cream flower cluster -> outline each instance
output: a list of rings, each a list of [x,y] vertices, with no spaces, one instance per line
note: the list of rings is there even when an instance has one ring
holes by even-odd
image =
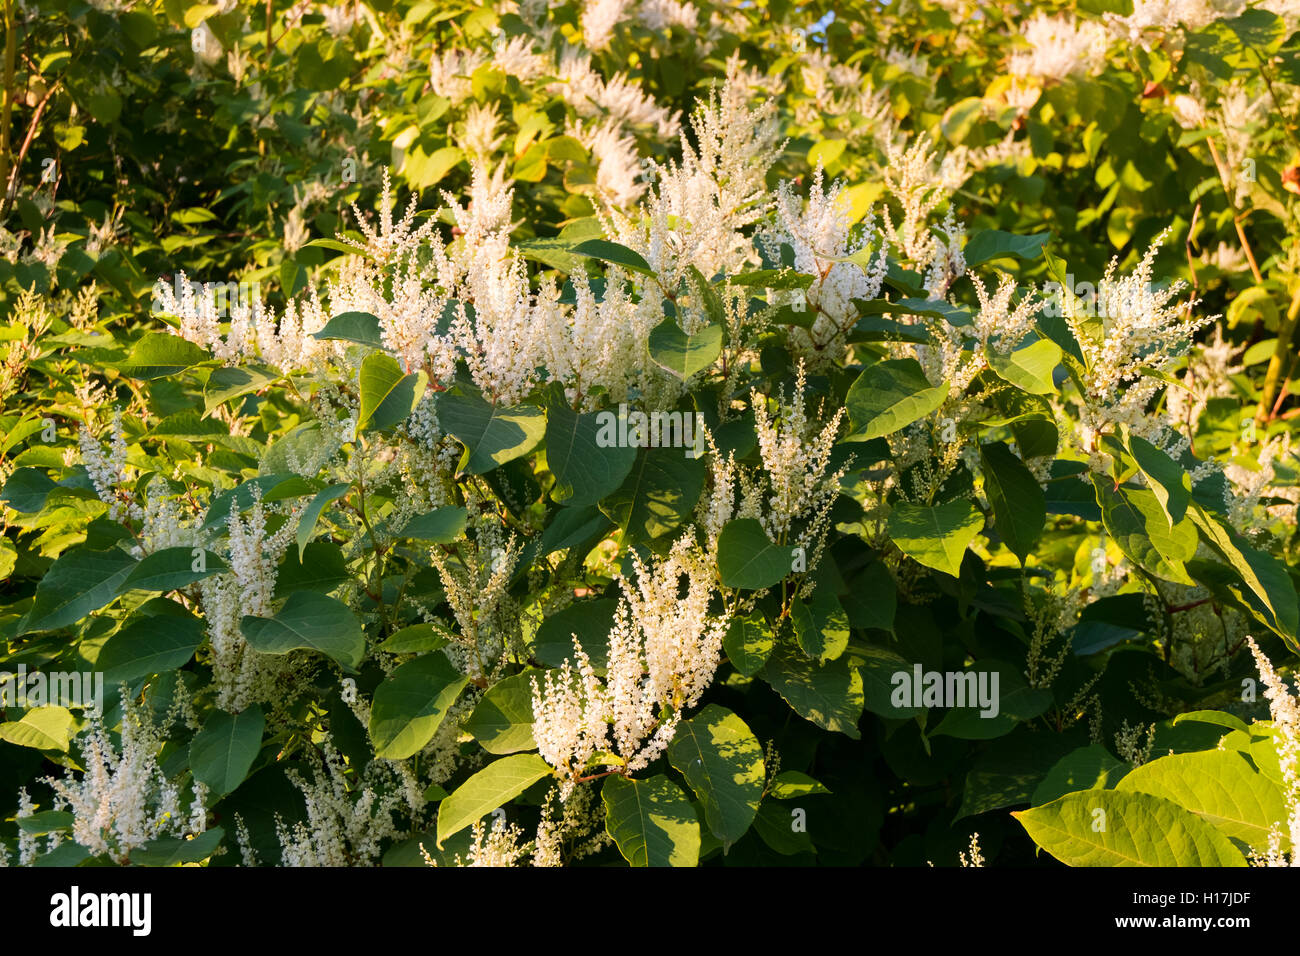
[[[102,714],[90,710],[88,726],[78,740],[84,769],[79,780],[73,776],[45,779],[55,793],[55,809],[64,808],[73,814],[72,839],[95,855],[106,853],[119,863],[125,862],[132,851],[161,836],[185,837],[203,832],[206,827],[205,788],[195,780],[187,807],[183,807],[181,785],[163,775],[157,756],[166,738],[167,727],[154,724],[146,705],[135,703],[123,693],[124,708],[120,736],[120,750],[114,747]],[[163,723],[170,724],[175,715],[174,709]]]
[[[225,549],[230,570],[199,581],[201,603],[207,624],[218,707],[235,713],[254,703],[279,699],[277,682],[292,672],[294,664],[290,657],[260,654],[248,647],[239,625],[244,615],[271,617],[278,566],[297,530],[296,512],[273,534],[267,533],[267,510],[255,485],[253,499],[247,518],[242,517],[233,500],[226,526],[228,537]]]
[[[1269,850],[1262,862],[1270,866],[1300,866],[1300,702],[1287,684],[1251,637],[1246,638],[1265,687],[1265,697],[1268,701],[1273,724],[1273,739],[1283,780],[1283,791],[1288,814],[1286,825],[1291,851],[1289,858],[1281,848],[1281,832],[1275,831],[1271,837]]]
[[[883,242],[869,269],[845,260],[849,255],[871,247],[877,235],[870,220],[855,238],[850,236],[851,226],[841,183],[825,188],[823,169],[818,164],[806,204],[799,199],[788,181],[778,184],[776,195],[775,224],[759,236],[772,260],[778,260],[780,246],[787,243],[794,252],[794,268],[802,274],[815,276],[807,291],[796,290],[792,295],[816,316],[808,330],[792,326],[790,336],[791,345],[817,366],[840,358],[847,334],[860,318],[853,299],[870,300],[879,297],[887,268],[887,245]]]
[[[561,795],[567,797],[593,758],[624,773],[632,773],[650,764],[670,744],[683,711],[694,706],[710,683],[720,660],[727,618],[710,613],[709,605],[714,593],[712,568],[689,534],[679,539],[664,559],[647,566],[634,553],[635,580],[620,578],[623,594],[609,637],[607,668],[603,683],[575,636],[576,667],[566,664],[532,681],[533,733],[542,756],[562,776]],[[679,596],[684,579],[686,596]]]
[[[392,814],[404,805],[401,791],[392,787],[394,774],[387,761],[371,760],[358,783],[349,783],[343,759],[328,738],[322,743],[323,766],[315,765],[311,781],[290,768],[285,774],[304,796],[307,819],[290,827],[277,815],[276,826],[282,854],[282,865],[294,867],[353,866],[377,864],[384,841],[400,834]]]
[[[109,518],[120,521],[128,517],[140,517],[142,513],[138,505],[133,502],[126,486],[127,448],[120,409],[115,409],[109,434],[108,452],[83,424],[79,431],[78,442],[84,466],[100,500],[109,506]]]
[[[1029,47],[1027,51],[1013,53],[1008,59],[1007,68],[1011,75],[1058,81],[1074,75],[1087,75],[1093,73],[1103,65],[1107,46],[1107,30],[1097,21],[1077,20],[1068,16],[1050,16],[1040,12],[1022,24],[1022,37]]]
[[[1172,304],[1183,289],[1182,282],[1160,289],[1153,284],[1153,262],[1168,232],[1158,235],[1132,273],[1116,278],[1117,263],[1113,261],[1097,287],[1096,309],[1086,308],[1078,297],[1067,294],[1062,304],[1063,315],[1085,357],[1084,390],[1075,439],[1095,470],[1104,470],[1106,463],[1098,448],[1098,437],[1121,426],[1177,455],[1186,447],[1186,439],[1169,447],[1170,429],[1158,418],[1147,414],[1147,405],[1165,384],[1160,376],[1190,346],[1195,332],[1215,317],[1190,317],[1190,303]]]
[[[793,393],[787,396],[783,387],[778,395],[776,418],[769,411],[767,398],[757,392],[751,393],[762,468],[755,475],[737,466],[733,454],[723,458],[710,435],[710,489],[696,510],[710,555],[716,555],[718,537],[727,523],[736,518],[756,518],[774,543],[799,545],[805,549],[808,568],[815,567],[828,526],[829,510],[840,490],[839,482],[848,469],[829,470],[830,459],[844,414],[843,407],[824,421],[810,422],[804,407],[805,369],[799,364]]]

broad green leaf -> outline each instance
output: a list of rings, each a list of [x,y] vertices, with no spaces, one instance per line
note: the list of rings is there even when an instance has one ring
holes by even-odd
[[[578,601],[545,618],[535,634],[533,652],[537,660],[551,667],[560,667],[566,660],[573,664],[577,663],[574,636],[595,667],[601,670],[605,667],[609,634],[619,600],[612,598],[599,599]]]
[[[808,796],[828,794],[832,792],[820,782],[798,771],[781,771],[773,780],[771,794],[776,799],[795,799]]]
[[[669,761],[685,778],[702,803],[709,828],[727,847],[739,839],[749,828],[756,814],[763,794],[765,775],[762,746],[739,716],[715,704],[709,704],[691,719],[680,724],[668,750]]]
[[[235,366],[213,369],[204,387],[204,410],[206,414],[228,401],[268,387],[281,378],[280,373],[274,370],[255,366]]]
[[[878,715],[890,719],[904,719],[913,717],[926,710],[919,701],[902,707],[895,703],[895,690],[894,675],[901,672],[910,673],[913,666],[895,651],[889,648],[872,645],[855,645],[854,652],[862,662],[859,669],[862,678],[865,708]]]
[[[507,407],[494,406],[475,395],[440,394],[437,410],[440,424],[466,447],[457,469],[460,473],[481,474],[531,451],[543,438],[546,428],[545,412],[540,408],[530,405]]]
[[[708,325],[691,335],[684,332],[675,319],[669,317],[651,331],[648,344],[652,360],[661,367],[683,381],[713,365],[721,353],[723,337],[721,325]]]
[[[858,668],[849,666],[844,657],[826,664],[819,664],[779,650],[768,662],[761,673],[763,677],[799,715],[824,729],[843,733],[855,740],[861,738],[857,725],[864,707],[863,681]]]
[[[234,791],[245,779],[260,750],[265,723],[260,707],[253,705],[237,714],[231,714],[221,710],[214,710],[207,718],[190,745],[190,768],[196,780],[206,785],[215,796],[223,796]]]
[[[905,503],[895,505],[888,516],[887,529],[891,538],[903,553],[924,565],[956,577],[959,573],[963,556],[967,548],[983,527],[984,518],[970,500],[962,498],[933,506]]]
[[[1011,256],[1026,260],[1036,259],[1041,255],[1044,247],[1052,238],[1052,233],[1041,233],[1024,236],[993,229],[985,229],[975,233],[966,244],[963,251],[968,270],[994,259]]]
[[[606,426],[616,416],[612,411],[579,414],[562,401],[554,401],[548,404],[545,430],[547,463],[557,479],[550,496],[556,502],[572,507],[594,505],[620,487],[632,468],[637,456],[637,448],[609,443]]]
[[[690,802],[678,787],[663,774],[642,780],[613,776],[606,779],[602,789],[602,798],[606,811],[605,826],[625,860],[635,867],[692,867],[697,866],[701,842],[698,818]]]
[[[836,596],[823,586],[815,591],[810,602],[805,602],[797,595],[791,605],[791,617],[798,643],[806,655],[823,662],[833,660],[839,657],[847,648],[850,635],[850,626],[848,617]]]
[[[42,470],[32,467],[17,468],[6,482],[0,495],[0,499],[6,502],[10,508],[22,514],[35,514],[41,510],[50,492],[59,486]]]
[[[775,645],[775,638],[771,629],[761,615],[756,614],[746,618],[734,617],[724,638],[723,644],[728,659],[738,672],[750,678],[761,670],[770,656]]]
[[[639,253],[620,244],[604,239],[589,239],[571,248],[573,253],[611,263],[641,274],[651,276],[655,274],[646,261]]]
[[[1063,757],[1051,768],[1035,790],[1030,800],[1032,805],[1037,806],[1053,801],[1070,792],[1097,789],[1112,789],[1128,770],[1128,766],[1115,758],[1099,743],[1074,750]]]
[[[177,335],[161,332],[151,332],[146,334],[131,347],[121,368],[123,374],[133,378],[151,380],[173,376],[191,367],[209,360],[211,356],[199,346]]]
[[[177,547],[159,550],[142,558],[127,577],[122,587],[123,591],[129,590],[166,591],[184,588],[197,581],[214,574],[229,570],[226,564],[216,553],[185,547]]]
[[[994,513],[995,526],[1006,547],[1018,557],[1022,567],[1040,538],[1046,521],[1046,500],[1038,481],[1020,459],[1003,442],[981,445],[980,451],[985,483],[985,490]]]
[[[133,865],[153,867],[168,867],[191,863],[200,863],[212,856],[219,847],[224,837],[224,829],[218,826],[208,829],[191,839],[166,837],[155,839],[131,852],[131,861]]]
[[[312,591],[294,591],[280,610],[270,618],[243,616],[241,623],[242,633],[249,645],[259,653],[284,654],[301,649],[313,650],[329,656],[347,670],[355,670],[365,653],[365,641],[361,622],[346,604],[330,596]]]
[[[67,752],[73,728],[74,719],[70,711],[60,706],[48,705],[30,709],[19,720],[0,723],[0,739],[16,745],[46,751]]]
[[[348,483],[339,483],[328,486],[317,494],[308,505],[299,520],[296,536],[300,561],[307,546],[310,542],[321,513],[333,502],[346,495],[352,486]]]
[[[851,429],[844,442],[859,442],[889,435],[931,414],[942,405],[948,394],[948,385],[932,386],[918,362],[912,358],[879,362],[865,369],[849,389],[846,400]]]
[[[1166,799],[1144,793],[1109,790],[1091,790],[1069,794],[1044,806],[1012,813],[1038,846],[1069,866],[1193,866],[1202,867],[1247,866],[1245,858],[1223,833],[1191,812]]]
[[[1196,814],[1228,836],[1247,844],[1259,852],[1267,852],[1270,830],[1276,825],[1285,835],[1287,812],[1282,788],[1257,771],[1249,760],[1237,750],[1215,750],[1174,754],[1151,760],[1128,773],[1116,786],[1117,791],[1145,793],[1165,798]]]
[[[1282,561],[1269,553],[1253,548],[1233,530],[1223,525],[1196,503],[1189,510],[1189,516],[1204,537],[1205,541],[1234,570],[1244,583],[1249,593],[1242,593],[1242,599],[1257,610],[1271,627],[1286,639],[1293,649],[1297,648],[1297,632],[1300,628],[1300,609],[1295,588]]]
[[[371,429],[382,430],[401,422],[409,416],[424,393],[427,377],[422,370],[405,375],[395,358],[384,352],[372,352],[363,361],[359,377],[360,397],[357,430]]]
[[[484,694],[463,726],[489,753],[506,754],[536,749],[537,745],[532,735],[533,718],[531,683],[537,671],[527,671],[498,681]]]
[[[420,751],[428,743],[441,724],[448,710],[468,683],[468,678],[460,673],[440,651],[401,664],[374,692],[369,725],[369,731],[377,757],[393,760],[405,759]]]
[[[67,551],[54,562],[37,586],[32,606],[23,624],[22,633],[59,629],[75,623],[114,600],[121,591],[123,585],[138,562],[124,551],[114,548],[102,552],[80,547]]]
[[[101,649],[95,667],[104,673],[105,684],[115,688],[121,683],[129,683],[152,674],[161,674],[184,667],[194,655],[204,638],[204,622],[190,615],[159,614],[132,620],[110,637]]]
[[[1190,477],[1184,468],[1178,464],[1164,451],[1145,439],[1131,434],[1128,438],[1128,448],[1139,468],[1146,477],[1153,493],[1165,513],[1171,527],[1182,521],[1191,502],[1192,492]]]
[[[325,326],[317,332],[313,333],[313,337],[320,340],[341,340],[368,346],[377,349],[384,348],[379,318],[371,313],[353,311],[339,314],[329,319]]]
[[[718,566],[721,582],[725,587],[755,590],[772,587],[793,571],[794,548],[772,544],[759,521],[753,517],[731,520],[722,530],[718,537]]]
[[[471,825],[524,792],[528,787],[552,773],[550,765],[537,754],[516,754],[495,760],[469,778],[439,805],[437,821],[437,843],[440,847],[447,837]]]
[[[403,627],[378,646],[379,650],[395,654],[422,654],[438,650],[447,645],[452,637],[442,625],[432,622]]]
[[[401,537],[441,544],[451,544],[464,536],[468,517],[467,509],[460,506],[447,506],[410,518],[400,533]]]
[[[1040,339],[1028,345],[1022,346],[1005,355],[991,349],[987,356],[989,365],[997,375],[1005,381],[1031,394],[1050,395],[1057,391],[1053,377],[1054,370],[1061,360],[1063,352],[1056,343],[1048,339]]]
[[[1093,474],[1092,478],[1105,529],[1128,558],[1152,574],[1181,584],[1193,584],[1183,563],[1194,556],[1198,540],[1195,525],[1187,518],[1170,528],[1166,514],[1153,492],[1147,489],[1116,488],[1109,479]]]
[[[704,485],[705,468],[703,460],[686,457],[682,449],[641,447],[631,470],[619,489],[600,502],[600,509],[621,531],[621,545],[649,544],[653,546],[674,533],[690,518]]]

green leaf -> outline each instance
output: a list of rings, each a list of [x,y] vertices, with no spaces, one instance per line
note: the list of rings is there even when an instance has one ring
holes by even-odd
[[[0,739],[19,746],[45,751],[67,752],[73,728],[74,719],[70,711],[60,706],[47,705],[31,709],[18,720],[0,723]]]
[[[59,629],[75,623],[114,600],[121,591],[123,585],[138,562],[123,551],[115,548],[104,551],[95,551],[80,546],[63,553],[47,571],[37,587],[32,606],[23,624],[22,633]]]
[[[1002,442],[981,445],[980,451],[985,483],[985,490],[994,513],[995,527],[1008,549],[1019,558],[1022,567],[1040,538],[1046,522],[1046,499],[1038,481],[1020,459]]]
[[[505,805],[533,784],[552,774],[551,766],[537,754],[516,754],[493,761],[468,779],[439,805],[437,821],[437,845],[441,847],[445,839]]]
[[[760,671],[769,658],[775,645],[773,632],[761,615],[752,615],[748,618],[733,618],[723,641],[725,653],[734,668],[745,677],[752,677]]]
[[[661,774],[641,781],[614,776],[607,779],[601,791],[606,811],[605,826],[625,860],[635,867],[692,867],[697,866],[701,841],[698,817],[689,800],[671,780]]]
[[[168,867],[191,863],[200,863],[209,858],[219,847],[224,837],[224,829],[218,826],[206,830],[191,839],[173,838],[158,838],[131,852],[132,865],[155,867]]]
[[[850,434],[842,440],[849,442],[861,442],[889,435],[931,414],[942,405],[948,394],[948,385],[932,386],[915,359],[900,359],[880,362],[865,369],[848,391],[846,401],[851,427]]]
[[[684,381],[713,365],[721,353],[723,338],[723,331],[721,325],[709,325],[690,335],[682,330],[676,319],[667,318],[650,332],[648,343],[651,359],[658,365],[679,379]]]
[[[31,467],[17,468],[5,484],[0,496],[12,509],[22,514],[35,514],[41,510],[50,492],[59,486],[43,470]]]
[[[468,678],[460,673],[440,651],[401,664],[374,692],[369,729],[376,757],[393,760],[405,759],[420,751],[435,734],[446,714],[468,682]]]
[[[537,671],[527,671],[501,680],[495,684],[484,694],[463,726],[489,753],[504,754],[536,749],[537,745],[532,735],[533,718],[531,682]]]
[[[1146,476],[1151,489],[1167,518],[1171,528],[1185,517],[1192,498],[1192,489],[1190,477],[1184,468],[1178,464],[1164,451],[1145,439],[1135,435],[1128,435],[1128,448],[1142,473]]]
[[[281,378],[280,373],[272,369],[266,369],[253,366],[239,366],[214,369],[209,376],[204,388],[204,398],[205,414],[210,413],[213,409],[230,400],[266,388]]]
[[[195,779],[207,786],[215,796],[223,796],[234,791],[245,779],[260,750],[265,721],[260,708],[254,704],[236,715],[217,709],[210,714],[190,744],[190,767]]]
[[[1183,564],[1195,555],[1198,539],[1195,525],[1186,518],[1170,528],[1165,511],[1149,489],[1116,488],[1110,480],[1094,474],[1092,478],[1105,529],[1128,558],[1152,574],[1182,584],[1193,584]]]
[[[1024,236],[999,230],[985,229],[974,234],[966,244],[963,251],[968,270],[993,259],[1011,256],[1025,260],[1037,259],[1041,255],[1046,244],[1052,237],[1052,233],[1041,233]]]
[[[101,649],[96,662],[96,669],[103,672],[105,683],[112,688],[154,674],[162,674],[184,667],[194,655],[204,638],[204,622],[186,613],[152,615],[131,621],[110,637]]]
[[[743,720],[732,712],[711,703],[701,710],[695,717],[680,724],[667,752],[670,763],[682,774],[703,805],[706,821],[711,831],[728,846],[737,841],[750,827],[758,810],[765,783],[763,748]]]
[[[892,540],[904,553],[919,563],[956,577],[959,573],[963,556],[968,546],[984,526],[983,516],[968,499],[961,498],[933,506],[905,503],[895,505],[888,516],[887,529]]]
[[[797,771],[782,771],[774,778],[770,794],[775,798],[785,800],[833,793],[826,786],[805,774]]]
[[[377,316],[364,312],[354,311],[339,314],[331,318],[324,327],[312,336],[319,340],[342,340],[380,349],[384,348],[380,323]]]
[[[1241,841],[1259,852],[1267,852],[1270,829],[1279,825],[1284,833],[1287,810],[1282,788],[1257,771],[1247,757],[1238,751],[1217,749],[1190,753],[1178,753],[1151,760],[1128,773],[1116,786],[1117,791],[1145,793],[1164,798],[1196,814],[1229,837]]]
[[[553,401],[548,405],[545,431],[547,464],[557,479],[550,496],[555,502],[574,507],[593,505],[620,488],[636,461],[637,448],[610,444],[601,423],[614,416],[613,412],[578,414],[562,401]]]
[[[228,570],[226,563],[215,553],[201,550],[200,555],[193,554],[197,550],[183,546],[156,551],[140,560],[127,577],[122,587],[123,591],[129,590],[166,591],[184,588],[211,575]]]
[[[120,369],[123,374],[133,378],[148,380],[170,377],[198,364],[208,361],[211,357],[204,349],[175,334],[160,332],[146,333],[129,351],[126,360]]]
[[[304,511],[299,521],[296,536],[300,561],[302,560],[304,551],[310,541],[321,514],[328,505],[347,494],[351,487],[350,483],[338,483],[327,487],[315,495]]]
[[[1225,835],[1196,815],[1163,798],[1143,793],[1090,790],[1069,794],[1045,806],[1012,813],[1038,846],[1069,866],[1247,866],[1246,860]]]
[[[1074,750],[1063,757],[1051,768],[1032,794],[1030,802],[1036,806],[1051,802],[1068,793],[1094,789],[1112,789],[1128,770],[1127,765],[1116,759],[1099,743]]]
[[[1204,537],[1207,544],[1224,559],[1245,585],[1247,590],[1241,594],[1241,600],[1256,611],[1267,624],[1287,640],[1293,650],[1297,650],[1297,631],[1300,627],[1300,609],[1295,588],[1283,562],[1269,553],[1253,548],[1233,530],[1223,525],[1197,503],[1189,509],[1189,516]]]
[[[704,485],[705,468],[703,459],[687,458],[680,449],[644,447],[638,450],[637,459],[620,488],[600,502],[600,509],[621,531],[620,545],[654,544],[677,531],[690,517]]]
[[[394,633],[377,647],[380,651],[396,654],[423,654],[438,650],[447,645],[452,638],[442,625],[431,622],[404,627]]]
[[[543,438],[546,428],[545,414],[542,409],[531,405],[501,407],[492,405],[477,396],[445,394],[439,396],[437,410],[440,424],[466,447],[457,469],[460,473],[481,474],[531,451]]]
[[[596,668],[603,669],[606,663],[608,638],[618,603],[613,597],[578,601],[545,618],[535,634],[533,651],[537,660],[551,667],[560,667],[566,660],[572,663],[577,661],[573,638],[575,634],[582,648]]]
[[[589,239],[571,248],[573,253],[611,263],[641,274],[652,276],[656,275],[643,257],[632,249],[617,243],[603,239]]]
[[[468,515],[467,509],[461,506],[447,506],[410,518],[400,533],[400,537],[442,544],[451,544],[464,536]]]
[[[371,429],[380,430],[390,427],[406,419],[414,409],[424,392],[427,377],[422,370],[405,376],[396,359],[384,352],[372,352],[363,361],[359,377],[360,397],[357,430]]]
[[[782,650],[773,656],[764,667],[762,676],[799,715],[824,729],[843,733],[855,740],[861,738],[857,725],[864,707],[863,681],[858,669],[849,666],[844,657],[826,664],[818,664]]]
[[[773,586],[792,572],[794,560],[794,548],[772,544],[759,521],[753,518],[743,518],[729,521],[718,536],[718,568],[721,581],[724,587],[757,590]]]
[[[796,595],[791,605],[791,617],[797,640],[804,653],[813,658],[823,662],[836,659],[847,649],[850,633],[850,625],[848,617],[838,599],[823,586],[814,591],[811,603],[806,603]]]
[[[291,594],[281,610],[270,618],[243,616],[240,628],[248,644],[257,652],[269,654],[284,654],[301,649],[313,650],[329,656],[347,670],[355,670],[365,653],[365,641],[361,622],[346,604],[330,596],[312,591],[296,591]]]
[[[1046,395],[1055,394],[1054,370],[1061,360],[1063,353],[1060,347],[1049,339],[1040,339],[1006,354],[991,349],[986,357],[990,367],[1003,380],[1031,394]]]

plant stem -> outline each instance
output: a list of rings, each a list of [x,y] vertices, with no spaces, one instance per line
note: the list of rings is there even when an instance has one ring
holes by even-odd
[[[1297,284],[1285,317],[1279,328],[1274,353],[1270,360],[1262,388],[1260,401],[1255,416],[1257,422],[1262,423],[1269,421],[1277,415],[1277,409],[1274,405],[1274,399],[1278,392],[1284,364],[1290,358],[1291,344],[1300,311],[1300,283]]]

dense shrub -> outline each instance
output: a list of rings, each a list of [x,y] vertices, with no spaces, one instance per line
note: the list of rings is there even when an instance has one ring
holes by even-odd
[[[1300,713],[1288,678],[1297,645],[1295,391],[1300,10],[1289,0],[1250,4],[1105,0],[1066,4],[687,2],[181,4],[7,3],[0,294],[4,309],[0,651],[0,691],[0,855],[10,861],[326,865],[672,864],[1288,864],[1300,835]]]

